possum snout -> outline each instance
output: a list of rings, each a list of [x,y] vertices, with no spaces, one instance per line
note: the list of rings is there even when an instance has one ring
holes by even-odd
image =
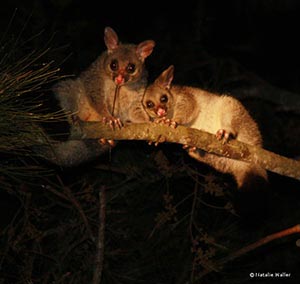
[[[156,112],[157,116],[160,117],[166,116],[167,112],[165,108],[159,107],[158,108]]]

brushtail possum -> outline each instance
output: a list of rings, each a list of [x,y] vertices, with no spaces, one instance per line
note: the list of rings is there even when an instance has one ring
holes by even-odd
[[[107,48],[91,65],[88,69],[84,71],[74,80],[71,79],[60,82],[53,88],[61,107],[67,112],[72,115],[69,120],[71,124],[78,119],[85,121],[106,121],[119,126],[127,122],[144,122],[150,119],[142,107],[141,102],[142,97],[147,81],[147,72],[145,66],[145,59],[152,53],[155,43],[153,40],[146,40],[137,45],[133,44],[123,44],[119,42],[118,36],[112,28],[106,27],[104,31],[104,41]]]
[[[119,42],[118,36],[112,28],[106,27],[104,31],[104,41],[107,48],[91,65],[76,78],[64,80],[55,85],[53,89],[61,107],[68,114],[68,120],[71,126],[71,137],[73,132],[73,126],[78,120],[87,121],[99,121],[108,123],[113,127],[121,127],[125,123],[134,123],[149,122],[149,117],[141,103],[143,94],[147,83],[147,71],[145,67],[145,59],[152,53],[155,43],[153,40],[147,40],[137,44],[124,44]],[[109,149],[108,145],[102,145],[90,140],[68,140],[64,142],[50,141],[52,145],[51,149],[49,148],[43,149],[43,157],[61,166],[74,166],[90,160],[105,152]],[[40,148],[37,152],[42,152]]]
[[[199,129],[216,135],[216,139],[221,139],[225,142],[230,138],[234,138],[242,142],[257,146],[262,146],[262,138],[256,122],[252,118],[247,111],[239,101],[230,96],[211,93],[201,89],[185,86],[172,85],[174,67],[171,66],[163,72],[146,90],[143,100],[143,104],[150,117],[159,121],[168,119],[175,127],[179,124],[189,127]],[[191,149],[188,152],[190,156],[213,167],[220,172],[232,174],[235,178],[238,188],[247,191],[252,189],[254,179],[263,184],[267,181],[267,174],[265,170],[257,165],[245,162],[222,157],[209,153],[203,153],[203,151]]]

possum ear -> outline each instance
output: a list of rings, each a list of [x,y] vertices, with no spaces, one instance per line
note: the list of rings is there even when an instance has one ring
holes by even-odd
[[[143,61],[151,54],[155,45],[155,42],[152,40],[147,40],[142,42],[137,46],[136,51],[138,58]]]
[[[104,31],[104,41],[106,46],[108,50],[109,53],[117,48],[118,48],[119,44],[118,36],[115,31],[111,28],[110,27],[106,27]]]
[[[159,85],[160,86],[165,89],[170,89],[173,78],[174,70],[174,66],[172,65],[167,68],[167,69],[163,71],[159,77],[155,80],[155,84]]]

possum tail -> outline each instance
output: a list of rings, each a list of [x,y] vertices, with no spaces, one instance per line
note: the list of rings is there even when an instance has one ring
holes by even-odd
[[[199,150],[193,152],[189,151],[189,155],[193,158],[201,162],[206,163],[222,173],[230,173],[235,179],[238,190],[235,194],[234,202],[237,213],[247,220],[250,223],[255,223],[267,214],[268,208],[269,183],[266,170],[257,165],[237,160],[222,157]]]
[[[37,126],[39,129],[39,135],[36,139],[37,142],[36,145],[31,147],[31,150],[35,156],[39,157],[48,161],[56,165],[63,167],[70,167],[77,166],[84,163],[89,162],[95,159],[108,151],[112,147],[108,145],[103,145],[99,143],[98,139],[84,139],[80,140],[71,138],[73,133],[75,132],[74,129],[71,129],[71,134],[67,141],[59,141],[55,140],[48,135],[41,127]]]
[[[40,157],[52,163],[62,167],[73,167],[93,160],[105,153],[109,150],[110,146],[98,144],[100,143],[96,140],[78,140],[56,141],[52,141],[51,143],[37,146],[34,147],[33,151]]]

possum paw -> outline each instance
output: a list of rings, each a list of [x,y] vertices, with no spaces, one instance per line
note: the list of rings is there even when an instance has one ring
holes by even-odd
[[[120,129],[123,127],[123,124],[119,118],[111,117],[103,117],[102,121],[104,121],[102,122],[109,125],[112,130],[113,128],[113,130],[117,128]]]
[[[166,142],[166,138],[164,136],[160,135],[159,135],[156,140],[157,141],[148,141],[148,145],[150,145],[154,144],[154,146],[158,146],[158,144]]]
[[[102,138],[98,140],[99,143],[104,146],[107,145],[111,146],[109,147],[114,147],[116,145],[114,140],[108,140],[104,138]]]
[[[223,140],[222,142],[223,144],[227,143],[231,135],[231,133],[230,132],[225,130],[226,129],[219,129],[216,133],[216,135],[215,135],[218,140]]]
[[[190,153],[191,152],[195,152],[197,149],[197,147],[188,145],[189,144],[185,144],[181,147],[186,150]]]
[[[172,128],[176,128],[178,124],[177,123],[176,121],[162,117],[164,118],[158,118],[154,120],[155,123],[160,124],[161,124],[172,127]]]

